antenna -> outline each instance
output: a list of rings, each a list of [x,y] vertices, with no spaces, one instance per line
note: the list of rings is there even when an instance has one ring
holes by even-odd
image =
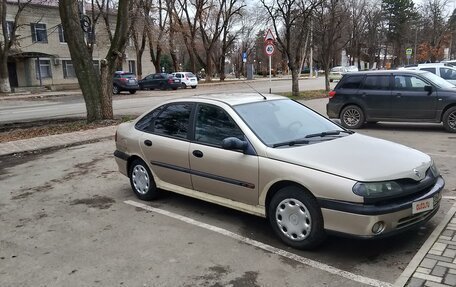
[[[261,93],[253,87],[247,82],[243,82],[250,87],[250,88],[263,97],[264,100],[267,100],[267,98]]]

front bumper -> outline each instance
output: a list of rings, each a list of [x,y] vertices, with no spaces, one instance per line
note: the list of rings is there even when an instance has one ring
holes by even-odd
[[[440,176],[434,186],[427,192],[405,202],[395,203],[379,206],[350,203],[320,199],[318,200],[322,208],[322,212],[325,224],[325,229],[329,231],[355,237],[368,238],[373,238],[389,236],[409,230],[417,227],[433,217],[437,212],[440,206],[441,194],[445,184],[444,179]],[[424,212],[413,214],[412,209],[413,202],[426,199],[433,198],[433,209]],[[385,226],[382,232],[376,234],[372,232],[372,226],[378,222],[383,222]]]

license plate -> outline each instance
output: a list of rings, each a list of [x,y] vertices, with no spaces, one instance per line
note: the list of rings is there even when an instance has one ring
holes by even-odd
[[[423,212],[430,210],[432,210],[434,206],[433,204],[434,202],[433,198],[429,198],[427,199],[426,199],[418,201],[412,203],[412,214],[415,214]]]
[[[174,82],[178,83],[180,81],[178,80],[174,80]]]
[[[131,84],[134,84],[135,82],[135,80],[129,80],[130,85]]]

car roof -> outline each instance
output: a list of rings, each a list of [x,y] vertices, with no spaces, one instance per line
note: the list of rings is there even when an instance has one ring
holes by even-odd
[[[430,72],[420,70],[406,69],[402,69],[400,70],[384,70],[368,71],[348,72],[344,75],[365,75],[363,74],[370,75],[381,75],[400,74],[421,74],[428,73]]]
[[[267,101],[289,99],[282,96],[271,94],[265,94],[261,95],[260,93],[255,93],[229,93],[209,94],[197,95],[190,97],[180,98],[171,101],[178,101],[201,102],[216,101],[224,103],[228,105],[233,106],[251,103]],[[266,100],[262,97],[266,97]]]

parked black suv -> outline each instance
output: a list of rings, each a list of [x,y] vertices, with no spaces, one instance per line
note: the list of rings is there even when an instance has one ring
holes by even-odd
[[[135,74],[131,73],[132,72],[116,71],[113,77],[113,92],[114,94],[118,94],[122,91],[127,91],[131,94],[135,94],[138,89],[139,91],[139,86]]]
[[[330,118],[339,118],[343,127],[353,129],[361,128],[365,123],[383,121],[422,122],[443,123],[444,128],[449,132],[456,132],[456,86],[427,71],[405,70],[389,70],[385,71],[375,71],[347,73],[329,94],[330,99],[327,105],[327,113]]]

